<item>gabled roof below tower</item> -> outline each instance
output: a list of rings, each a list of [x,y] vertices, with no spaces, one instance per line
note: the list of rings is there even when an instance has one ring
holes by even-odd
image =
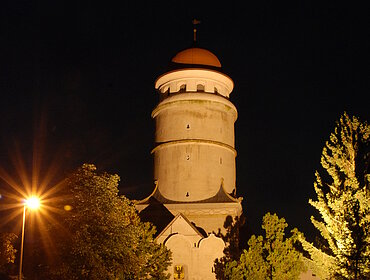
[[[205,237],[206,235],[202,234],[183,214],[179,213],[173,219],[162,231],[158,234],[157,239],[163,237],[165,239],[174,234],[181,234],[185,236],[192,236],[196,239],[200,239]]]

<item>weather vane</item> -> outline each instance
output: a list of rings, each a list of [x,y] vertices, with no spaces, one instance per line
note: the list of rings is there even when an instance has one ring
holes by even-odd
[[[196,36],[197,28],[196,30],[196,25],[200,24],[201,22],[200,20],[194,19],[192,20],[193,26],[193,39],[194,43],[195,43],[197,39]]]

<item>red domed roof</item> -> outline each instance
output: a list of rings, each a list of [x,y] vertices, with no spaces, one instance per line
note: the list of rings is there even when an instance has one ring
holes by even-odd
[[[188,64],[193,64],[210,66],[215,67],[221,67],[221,64],[217,57],[211,52],[205,49],[199,48],[190,48],[182,51],[178,53],[173,57],[171,61],[175,63]]]

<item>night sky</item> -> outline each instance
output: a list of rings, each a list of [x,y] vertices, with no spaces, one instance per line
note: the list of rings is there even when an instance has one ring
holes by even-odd
[[[21,182],[18,162],[23,162],[31,181],[32,174],[39,174],[36,184],[44,181],[51,186],[83,163],[95,163],[99,170],[120,174],[120,191],[131,199],[142,199],[153,191],[151,150],[154,145],[154,124],[150,114],[158,101],[154,87],[154,80],[165,71],[169,61],[178,51],[192,46],[192,18],[199,19],[197,46],[209,49],[220,59],[224,72],[233,79],[235,86],[230,98],[237,108],[239,115],[235,126],[237,157],[237,194],[244,197],[243,207],[250,229],[259,230],[263,214],[269,211],[285,217],[290,227],[297,227],[308,235],[314,231],[309,219],[314,212],[307,199],[314,198],[313,182],[315,170],[319,168],[321,151],[341,114],[346,111],[365,120],[369,120],[369,35],[369,18],[366,9],[351,2],[307,1],[243,1],[243,7],[228,1],[221,2],[183,1],[118,1],[114,2],[72,1],[2,1],[0,9],[0,126],[0,166],[15,180]],[[0,189],[9,191],[9,186],[1,180]],[[7,196],[3,195],[0,201],[5,201]]]

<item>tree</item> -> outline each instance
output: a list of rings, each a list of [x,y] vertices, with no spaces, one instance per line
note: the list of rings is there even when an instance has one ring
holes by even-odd
[[[297,229],[293,229],[291,237],[285,239],[285,228],[288,226],[284,218],[280,218],[275,214],[267,213],[263,218],[262,228],[265,230],[265,237],[253,235],[248,242],[248,249],[244,250],[238,261],[233,261],[226,264],[225,275],[226,279],[236,280],[241,279],[265,280],[269,279],[290,280],[298,279],[299,275],[305,269],[302,255],[295,247],[299,233]]]
[[[227,216],[224,223],[224,227],[226,231],[223,235],[220,228],[216,236],[220,237],[225,241],[226,246],[223,252],[224,256],[219,259],[216,259],[214,263],[214,270],[216,277],[216,279],[223,280],[225,279],[225,267],[226,263],[231,262],[231,261],[239,258],[241,254],[240,243],[240,231],[241,227],[245,224],[245,218],[242,214],[240,217],[233,218],[232,216]]]
[[[14,263],[15,259],[15,255],[17,251],[14,247],[13,243],[17,237],[14,233],[0,233],[0,273],[5,271],[8,264],[10,264]]]
[[[340,118],[334,130],[322,151],[321,164],[324,172],[316,172],[316,179],[314,185],[318,200],[309,200],[310,204],[320,212],[321,220],[311,217],[312,224],[320,231],[322,239],[320,246],[308,242],[301,237],[303,248],[311,255],[310,267],[322,279],[370,279],[370,196],[369,189],[370,185],[369,164],[370,155],[369,144],[370,127],[366,122],[362,122],[356,117],[350,117],[345,112]]]
[[[155,229],[151,224],[141,222],[133,203],[123,196],[118,196],[118,175],[111,175],[107,173],[97,173],[94,165],[85,164],[66,180],[64,197],[62,206],[66,209],[60,219],[59,232],[63,231],[54,243],[57,244],[58,260],[55,264],[51,264],[48,270],[52,271],[50,279],[145,279],[149,278],[160,279],[169,279],[166,270],[170,263],[170,251],[164,246],[155,242],[154,237]],[[54,233],[58,232],[53,228]]]

